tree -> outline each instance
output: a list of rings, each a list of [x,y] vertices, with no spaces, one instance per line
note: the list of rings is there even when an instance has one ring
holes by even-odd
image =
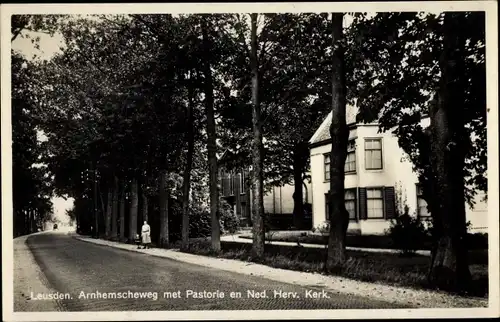
[[[207,143],[208,151],[209,175],[210,187],[211,227],[212,231],[211,238],[211,246],[214,251],[221,251],[220,240],[219,211],[218,206],[219,202],[218,185],[217,154],[216,135],[216,127],[214,115],[213,98],[213,78],[211,69],[212,67],[212,48],[211,41],[208,34],[208,26],[209,22],[206,15],[201,18],[201,26],[203,38],[203,49],[205,56],[205,61],[203,66],[204,80],[205,105],[206,115],[206,124],[208,139]]]
[[[177,51],[168,49],[176,38],[175,24],[170,24],[157,35],[151,33],[150,28],[173,20],[167,15],[157,17],[153,15],[140,17],[144,22],[129,16],[101,16],[94,20],[84,19],[70,20],[60,26],[67,45],[63,52],[44,65],[45,78],[41,84],[47,105],[44,129],[48,134],[51,155],[47,158],[56,177],[58,192],[78,195],[81,191],[75,187],[73,171],[89,169],[89,164],[96,164],[95,170],[101,174],[98,187],[106,194],[113,189],[115,174],[122,183],[133,181],[144,183],[143,190],[154,195],[157,189],[154,177],[158,173],[178,166],[171,161],[177,159],[183,136],[179,136],[180,118],[180,105],[176,100],[175,81],[171,70],[178,60]],[[113,218],[106,218],[108,223],[114,223]],[[65,143],[65,149],[61,150],[61,141]],[[158,36],[163,36],[158,47]],[[64,128],[60,128],[55,124],[63,124]]]
[[[122,181],[121,188],[119,194],[119,220],[120,226],[119,231],[120,239],[121,241],[125,241],[126,237],[125,232],[125,223],[126,225],[125,217],[126,197],[126,187],[124,183]]]
[[[259,96],[259,65],[257,54],[257,13],[251,13],[251,52],[250,59],[252,78],[252,122],[253,126],[252,169],[253,174],[252,178],[253,200],[252,216],[253,230],[253,243],[252,252],[255,257],[262,258],[264,254],[264,209],[263,196],[264,192],[263,181],[264,177],[263,170],[263,150],[261,114]]]
[[[193,159],[195,137],[194,136],[194,92],[191,81],[191,74],[188,81],[188,101],[186,110],[187,118],[186,116],[187,139],[188,143],[187,151],[186,164],[183,176],[183,200],[182,223],[182,246],[184,249],[189,247],[189,207],[191,180],[191,174]]]
[[[169,203],[170,197],[168,185],[168,172],[165,171],[161,173],[160,182],[160,192],[159,190],[160,198],[160,234],[159,243],[160,247],[164,247],[169,245],[170,241],[169,234]]]
[[[112,239],[116,239],[118,235],[118,220],[119,212],[118,214],[119,200],[119,194],[120,184],[119,179],[115,174],[114,179],[114,181],[112,193],[112,213],[111,220],[112,224],[111,229],[111,237]]]
[[[343,36],[343,13],[332,13],[333,62],[332,67],[332,122],[330,128],[330,135],[332,139],[332,148],[330,158],[331,162],[330,167],[329,217],[330,225],[330,232],[328,242],[328,249],[326,265],[327,270],[331,270],[343,263],[346,259],[346,244],[345,240],[349,221],[349,216],[345,207],[344,192],[344,167],[347,155],[347,148],[349,132],[346,122],[346,84],[345,79],[344,56],[345,46]]]
[[[50,220],[53,210],[51,199],[52,195],[52,180],[49,170],[42,160],[46,143],[39,140],[41,122],[37,112],[40,104],[37,94],[36,80],[37,74],[37,63],[18,52],[11,51],[12,89],[12,137],[13,185],[14,235],[16,236],[33,232],[46,221]],[[51,34],[55,31],[50,22],[56,21],[61,17],[52,15],[43,16],[29,15],[12,15],[11,20],[11,42],[15,41],[18,37],[29,38],[35,47],[39,47],[39,37],[33,37],[38,33],[42,32]]]
[[[105,237],[109,239],[110,238],[112,237],[112,229],[113,221],[112,223],[113,211],[113,190],[109,188],[107,193],[106,200],[106,211],[105,216],[106,214],[105,220],[106,218],[105,225]]]
[[[260,14],[258,18],[258,33],[259,87],[263,140],[263,151],[264,191],[267,192],[271,187],[293,184],[295,188],[294,199],[294,221],[297,228],[301,228],[304,211],[303,188],[307,176],[309,155],[308,142],[314,131],[326,116],[331,98],[330,80],[325,81],[328,62],[325,55],[327,48],[331,46],[327,32],[330,28],[326,14]],[[233,15],[229,19],[232,26],[232,57],[221,69],[231,85],[221,110],[221,144],[225,150],[223,166],[228,169],[247,169],[251,164],[253,132],[251,109],[251,75],[246,71],[250,69],[250,51],[247,40],[250,36],[249,23],[245,20],[245,16]]]
[[[38,138],[39,120],[36,113],[38,104],[34,91],[33,78],[36,74],[36,65],[26,60],[21,54],[12,52],[12,106],[12,146],[13,202],[14,218],[13,222],[14,236],[31,233],[36,230],[35,222],[42,223],[49,219],[52,213],[51,191],[52,183],[47,167],[40,162],[44,145]]]
[[[330,61],[328,52],[331,46],[329,31],[331,28],[327,14],[300,14],[298,15],[280,15],[269,29],[267,42],[278,37],[279,45],[267,64],[269,69],[265,78],[263,87],[267,90],[265,104],[269,105],[270,115],[266,117],[266,134],[279,143],[269,148],[266,152],[270,155],[267,161],[275,164],[274,170],[280,183],[294,183],[294,227],[303,229],[304,203],[304,182],[307,178],[307,172],[309,168],[309,154],[308,141],[328,113],[331,99],[331,80],[328,74]]]
[[[138,232],[137,226],[138,224],[138,205],[139,201],[138,190],[138,183],[136,178],[132,178],[131,189],[131,202],[130,206],[129,229],[129,240],[131,241],[135,240],[135,236]]]
[[[378,14],[372,18],[358,17],[354,24],[351,41],[350,66],[353,70],[350,86],[350,99],[356,98],[361,111],[360,120],[371,121],[378,118],[381,131],[394,131],[401,146],[412,162],[422,184],[424,195],[433,219],[436,244],[433,252],[430,279],[434,284],[447,288],[467,288],[466,246],[455,240],[465,233],[464,204],[456,201],[451,211],[449,201],[452,195],[455,201],[464,199],[471,205],[477,191],[486,191],[486,122],[484,13],[457,13],[453,18],[447,13],[435,15],[430,14],[398,13]],[[422,125],[422,119],[430,114],[431,125],[428,129]],[[444,85],[449,78],[456,80],[452,84]],[[445,264],[443,254],[450,254]],[[453,164],[448,163],[449,157],[453,156]],[[453,105],[453,113],[449,112]],[[454,94],[450,96],[450,89]]]
[[[11,40],[12,42],[19,37],[31,39],[34,46],[38,48],[39,46],[39,37],[33,38],[33,34],[42,33],[53,35],[56,31],[58,22],[64,19],[64,16],[60,15],[11,15]]]
[[[437,103],[430,106],[431,158],[437,195],[440,200],[437,217],[441,222],[442,231],[432,266],[431,281],[434,285],[446,289],[459,290],[470,283],[471,279],[467,257],[467,248],[465,244],[465,238],[467,233],[466,226],[465,203],[456,201],[465,199],[464,171],[466,155],[467,134],[464,128],[464,106],[466,86],[463,85],[467,80],[463,79],[465,60],[465,37],[457,31],[467,24],[466,17],[463,13],[445,13],[443,24],[443,47],[439,63],[441,73],[437,97]]]

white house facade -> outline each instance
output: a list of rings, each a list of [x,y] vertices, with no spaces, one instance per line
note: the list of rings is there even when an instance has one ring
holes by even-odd
[[[403,204],[407,205],[412,215],[418,214],[422,217],[429,216],[425,202],[422,197],[418,185],[417,175],[413,172],[411,163],[406,158],[404,151],[399,147],[397,137],[389,131],[382,133],[378,133],[378,124],[355,123],[356,109],[348,106],[347,121],[350,130],[348,154],[345,166],[345,204],[350,216],[348,232],[360,234],[384,234],[386,229],[390,227],[390,221],[397,216],[398,208]],[[330,189],[329,174],[329,153],[331,149],[331,142],[329,132],[331,117],[331,112],[323,122],[310,140],[310,152],[313,210],[313,226],[318,227],[326,221],[326,215],[328,211],[327,196]],[[472,230],[478,232],[486,232],[487,226],[487,203],[482,199],[483,195],[477,194],[474,210],[466,204],[467,220],[471,222]],[[422,126],[428,125],[429,120],[424,118]]]
[[[219,176],[221,191],[221,197],[225,199],[229,204],[233,206],[234,212],[242,221],[243,226],[250,223],[252,208],[252,191],[247,186],[246,181],[249,176],[248,170],[243,170],[225,171],[219,168]],[[293,195],[295,190],[293,184],[287,184],[282,186],[274,186],[265,192],[263,199],[265,213],[271,215],[292,216],[294,207]],[[303,189],[303,197],[304,203],[312,204],[312,194],[311,183],[305,182]]]

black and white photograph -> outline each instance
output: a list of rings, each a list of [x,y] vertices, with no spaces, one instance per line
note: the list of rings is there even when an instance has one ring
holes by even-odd
[[[499,315],[498,108],[497,2],[490,1],[407,2],[323,3],[76,4],[59,5],[11,4],[1,5],[2,135],[2,258],[4,321],[189,319],[242,319],[428,317],[494,317]]]

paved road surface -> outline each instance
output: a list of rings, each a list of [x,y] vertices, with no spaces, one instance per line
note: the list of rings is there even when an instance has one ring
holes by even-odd
[[[306,298],[315,292],[322,295],[322,288],[314,285],[308,288],[269,280],[263,278],[228,272],[143,254],[87,243],[63,234],[47,233],[28,237],[27,243],[51,287],[59,292],[71,294],[72,298],[60,301],[64,310],[73,311],[180,310],[260,310],[299,309],[343,309],[398,308],[395,304],[377,301],[370,299],[368,293],[366,298],[325,292],[331,298]],[[111,292],[115,294],[134,292],[157,292],[158,299],[122,299],[101,299],[83,298],[82,293],[94,295],[96,291],[103,293]],[[187,297],[187,289],[196,292],[219,292],[218,298],[197,298],[192,294]],[[273,296],[276,291],[295,293],[299,298],[285,298]],[[266,298],[253,298],[246,296],[249,290],[261,294],[265,291]],[[181,298],[164,298],[164,292],[177,293]],[[241,298],[230,298],[230,292],[241,292]],[[221,292],[226,296],[220,297]]]

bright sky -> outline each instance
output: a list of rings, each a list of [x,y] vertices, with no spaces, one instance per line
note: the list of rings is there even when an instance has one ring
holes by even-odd
[[[59,34],[55,34],[53,37],[49,35],[44,33],[25,32],[22,34],[28,34],[32,37],[40,36],[40,50],[36,49],[32,43],[31,44],[31,39],[18,37],[12,42],[12,47],[14,50],[22,52],[26,57],[28,59],[32,59],[35,54],[42,59],[49,59],[56,53],[60,51],[60,48],[63,44],[63,37]]]

